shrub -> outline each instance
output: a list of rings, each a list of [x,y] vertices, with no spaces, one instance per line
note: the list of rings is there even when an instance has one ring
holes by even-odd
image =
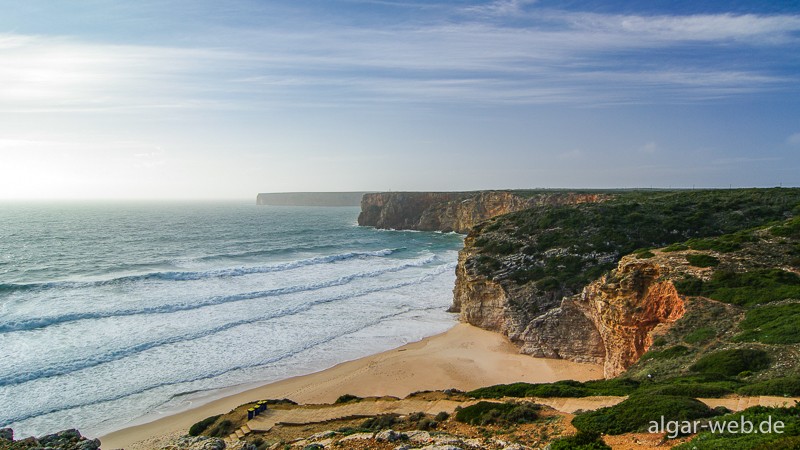
[[[561,438],[554,441],[547,447],[551,450],[611,450],[611,447],[606,444],[601,438],[599,433],[585,432],[579,432],[575,435]]]
[[[361,425],[360,428],[367,430],[376,431],[391,428],[394,424],[398,422],[398,414],[382,414],[365,420]]]
[[[529,402],[517,403],[508,402],[504,403],[482,401],[473,405],[463,408],[456,413],[455,419],[460,422],[474,425],[511,424],[529,423],[535,421],[538,417],[539,406]]]
[[[351,402],[363,400],[359,397],[354,395],[348,394],[344,394],[337,398],[337,400],[333,403],[338,404],[348,403]]]
[[[643,388],[643,391],[650,395],[662,395],[681,396],[695,398],[718,398],[733,393],[732,389],[714,384],[692,383],[676,383],[672,384],[659,384],[652,387]]]
[[[789,377],[777,378],[756,383],[741,387],[736,392],[742,395],[753,396],[767,395],[778,396],[796,396],[800,395],[800,377]]]
[[[762,350],[750,349],[732,349],[714,352],[699,359],[695,364],[689,368],[693,371],[708,374],[713,373],[720,374],[724,376],[735,376],[742,372],[747,371],[756,372],[768,368],[770,364],[770,359],[768,354]]]
[[[234,427],[233,423],[229,420],[223,420],[217,425],[213,428],[209,434],[212,437],[219,437],[223,438],[228,436],[234,431]]]
[[[755,341],[770,344],[792,344],[800,342],[800,302],[782,305],[766,306],[748,311],[745,318],[739,325],[743,332],[735,337],[734,341],[747,342]]]
[[[675,282],[676,289],[686,295],[703,296],[724,302],[744,306],[752,306],[790,298],[800,299],[800,278],[797,274],[779,269],[763,269],[748,272],[738,273],[726,271],[718,271],[714,273],[709,281],[705,282],[696,278],[691,277]]]
[[[703,268],[708,267],[716,267],[720,261],[715,257],[709,255],[701,254],[690,254],[685,257],[691,266]]]
[[[204,419],[192,425],[187,433],[191,436],[198,436],[217,420],[222,415],[216,415]]]
[[[435,416],[435,420],[438,422],[443,422],[447,420],[450,416],[450,414],[444,411],[441,412],[440,412]]]
[[[710,417],[715,413],[708,406],[697,400],[687,397],[663,395],[633,395],[615,406],[603,408],[576,416],[571,423],[580,431],[609,434],[613,435],[645,430],[650,421],[658,421],[663,417],[667,417],[671,420],[691,420]]]
[[[708,431],[700,433],[690,441],[675,447],[680,450],[715,450],[719,449],[734,450],[757,449],[761,450],[784,449],[796,449],[796,437],[800,432],[800,408],[796,405],[788,408],[777,408],[756,406],[737,413],[717,417],[711,421],[727,422],[732,421],[739,422],[742,418],[757,425],[764,421],[769,421],[774,424],[778,421],[784,422],[785,426],[783,433],[727,433],[712,433]]]

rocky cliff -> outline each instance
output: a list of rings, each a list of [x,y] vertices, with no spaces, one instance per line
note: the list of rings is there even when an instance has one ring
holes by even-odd
[[[388,229],[407,229],[425,231],[438,231],[466,233],[475,225],[490,218],[536,206],[570,204],[601,201],[609,198],[607,194],[572,192],[486,191],[476,192],[395,192],[364,194],[361,203],[361,212],[358,219],[359,225]]]
[[[719,249],[706,257],[732,272],[740,272],[750,267],[783,267],[798,250],[785,243],[764,252],[768,243],[752,244],[757,238],[735,234],[714,240],[722,233],[734,232],[790,216],[799,209],[800,191],[721,191],[623,194],[604,202],[536,206],[480,223],[469,233],[459,259],[452,311],[459,312],[462,321],[505,334],[526,354],[604,364],[605,377],[616,377],[637,361],[653,344],[653,335],[665,333],[688,312],[687,298],[679,294],[675,284],[686,278],[708,279],[711,269],[694,267],[686,261],[694,250]],[[647,247],[660,247],[689,240],[679,251],[637,250]],[[741,252],[745,246],[750,249],[748,255]]]

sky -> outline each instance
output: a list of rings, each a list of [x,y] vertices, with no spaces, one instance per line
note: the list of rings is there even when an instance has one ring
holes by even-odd
[[[131,2],[113,0],[0,0],[0,199],[254,199],[258,192],[320,191],[454,190],[548,188],[800,186],[800,1],[730,1],[428,0],[139,0]]]

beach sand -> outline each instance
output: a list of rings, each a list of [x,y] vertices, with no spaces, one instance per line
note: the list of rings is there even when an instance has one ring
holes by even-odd
[[[502,335],[465,324],[458,324],[446,332],[388,351],[341,364],[319,372],[273,383],[215,400],[201,406],[144,424],[116,431],[100,438],[104,449],[124,448],[130,450],[159,448],[166,439],[184,434],[193,423],[212,415],[225,413],[242,404],[258,399],[287,398],[300,403],[331,403],[344,393],[362,396],[394,396],[402,398],[413,392],[424,390],[441,390],[451,388],[469,390],[484,386],[522,381],[529,382],[549,382],[566,379],[582,381],[602,378],[602,365],[576,363],[562,360],[535,358],[519,354],[517,348]]]

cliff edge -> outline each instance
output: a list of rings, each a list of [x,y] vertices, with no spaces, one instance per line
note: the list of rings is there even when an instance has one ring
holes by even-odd
[[[573,192],[487,191],[475,192],[389,192],[365,194],[361,201],[361,212],[358,218],[359,225],[387,229],[454,232],[465,234],[477,224],[491,218],[536,206],[570,204],[602,201],[610,197],[606,194]]]

